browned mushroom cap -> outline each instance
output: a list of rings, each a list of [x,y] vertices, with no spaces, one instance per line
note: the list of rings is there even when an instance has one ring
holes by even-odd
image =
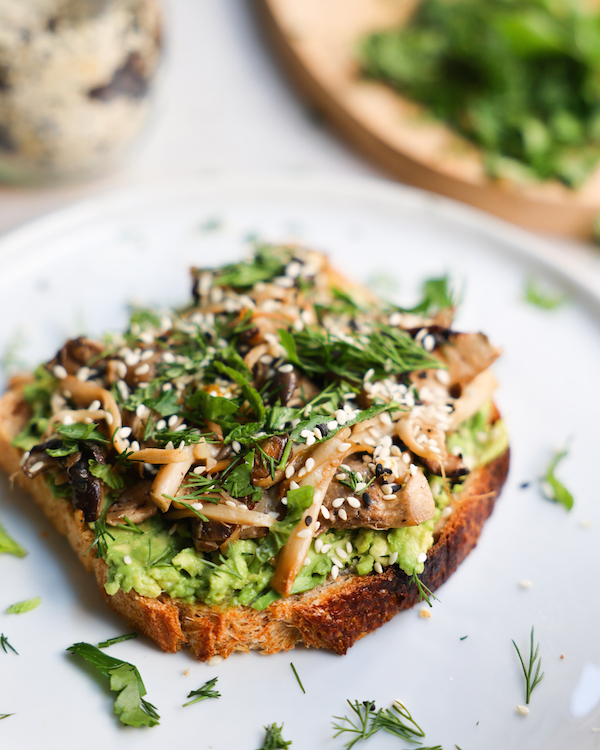
[[[58,364],[63,366],[69,375],[75,375],[81,367],[87,366],[91,359],[101,354],[104,349],[102,344],[91,339],[81,336],[76,339],[68,340],[62,348],[58,352],[56,356],[49,364],[50,368]]]
[[[76,509],[83,511],[86,523],[98,520],[102,508],[104,495],[102,482],[99,478],[92,475],[89,468],[89,461],[92,459],[102,464],[106,463],[104,452],[96,444],[84,442],[79,445],[79,450],[75,453],[68,455],[65,461],[65,468],[68,480],[74,491],[73,504]]]
[[[429,484],[421,471],[410,477],[404,486],[392,485],[392,495],[384,495],[380,481],[373,482],[364,492],[354,493],[347,487],[337,482],[332,482],[329,488],[323,505],[327,509],[329,518],[321,514],[320,519],[322,531],[331,528],[369,528],[379,530],[417,525],[433,517],[435,509],[435,505]],[[344,502],[336,508],[333,501],[339,498],[345,498]],[[346,459],[346,463],[352,468],[352,459]],[[356,498],[352,505],[346,498]]]
[[[282,480],[284,470],[276,471],[274,477],[271,476],[269,464],[266,464],[262,454],[258,453],[255,457],[254,464],[251,474],[251,481],[256,487],[267,488]],[[265,454],[273,458],[276,464],[281,460],[288,440],[285,436],[274,436],[262,443],[261,447]]]
[[[150,491],[154,480],[144,480],[137,483],[132,487],[124,492],[110,507],[107,513],[106,520],[108,524],[114,526],[123,522],[125,517],[134,524],[139,524],[158,513],[158,508],[151,498]]]
[[[53,458],[47,454],[46,449],[56,450],[62,446],[62,440],[58,438],[53,438],[45,442],[37,445],[32,448],[27,458],[22,465],[22,469],[26,476],[31,479],[44,472],[52,468],[56,468],[61,465],[59,459]]]
[[[461,456],[456,456],[449,453],[443,461],[426,458],[421,459],[427,468],[434,474],[438,476],[444,476],[449,479],[458,479],[469,474],[469,469],[465,464]]]
[[[469,383],[480,373],[487,369],[497,358],[500,354],[501,350],[492,346],[485,335],[481,333],[460,333],[452,332],[449,336],[448,343],[441,346],[443,358],[448,365],[448,371],[450,378],[452,395],[458,397],[463,387]]]
[[[296,374],[293,369],[288,372],[282,372],[278,370],[275,375],[275,383],[277,386],[277,391],[281,403],[284,407],[290,401],[298,384],[298,380]]]
[[[215,521],[204,522],[199,519],[190,519],[192,537],[196,550],[200,551],[209,552],[217,550],[232,534],[237,527],[233,525]]]

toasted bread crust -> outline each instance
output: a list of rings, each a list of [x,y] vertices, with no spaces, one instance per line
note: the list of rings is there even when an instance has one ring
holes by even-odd
[[[77,516],[70,501],[52,496],[43,477],[29,480],[20,469],[20,452],[12,446],[12,441],[25,425],[29,413],[18,388],[12,388],[0,400],[0,468],[13,477],[15,482],[32,496],[59,532],[67,537],[86,569],[94,573],[107,604],[132,627],[155,641],[163,651],[175,652],[185,647],[191,650],[198,660],[205,661],[216,655],[227,657],[233,652],[255,649],[268,654],[292,648],[298,643],[343,654],[360,638],[376,629],[400,611],[415,606],[419,597],[418,591],[405,573],[394,565],[380,574],[345,576],[307,592],[276,601],[260,613],[247,606],[222,609],[199,603],[192,605],[164,594],[155,599],[142,596],[133,591],[108,596],[104,588],[108,570],[105,562],[88,549],[93,541],[93,534]],[[485,521],[490,514],[507,475],[510,455],[508,449],[502,456],[470,474],[460,500],[428,555],[428,562],[420,580],[432,591],[444,583],[475,545]]]

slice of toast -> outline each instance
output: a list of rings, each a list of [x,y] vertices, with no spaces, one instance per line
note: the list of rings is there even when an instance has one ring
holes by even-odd
[[[235,651],[259,650],[265,654],[293,648],[297,644],[328,649],[342,655],[361,637],[373,631],[402,610],[412,608],[419,601],[419,592],[408,576],[396,566],[390,566],[383,573],[364,575],[340,575],[336,580],[309,591],[276,601],[260,612],[248,607],[217,608],[200,603],[190,604],[164,594],[155,599],[120,590],[111,597],[104,590],[108,569],[104,560],[96,557],[94,550],[86,552],[95,538],[82,517],[67,500],[53,497],[43,476],[28,479],[20,468],[21,452],[12,446],[13,439],[25,425],[30,414],[19,387],[15,386],[0,399],[0,467],[11,476],[18,485],[32,496],[60,533],[66,536],[86,569],[94,573],[107,604],[132,627],[155,641],[164,651],[173,652],[188,647],[200,661],[205,661],[216,655],[226,657]],[[508,450],[492,462],[471,472],[458,501],[428,555],[428,561],[421,582],[432,591],[444,583],[475,545],[485,521],[490,514],[507,475],[510,454]]]

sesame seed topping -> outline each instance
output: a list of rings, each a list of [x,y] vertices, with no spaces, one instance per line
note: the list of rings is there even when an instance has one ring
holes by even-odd
[[[232,443],[232,449],[236,454],[241,452],[242,448],[241,444],[237,441],[234,440]]]
[[[412,476],[415,476],[418,472],[418,467],[414,464],[411,463],[409,467],[410,472]]]
[[[427,334],[422,341],[422,345],[425,350],[431,353],[435,348],[436,343],[435,338],[432,334]]]
[[[170,416],[167,423],[169,427],[170,428],[174,428],[177,423],[179,418],[177,415],[173,415],[171,416]]]
[[[314,545],[315,549],[315,552],[320,553],[322,549],[323,545],[323,542],[321,538],[317,538],[315,541]]]
[[[156,423],[156,429],[159,431],[166,429],[167,425],[166,420],[162,419]]]
[[[391,565],[395,564],[398,558],[398,552],[394,552],[390,555],[389,560],[389,564]]]
[[[327,520],[331,519],[330,518],[330,514],[329,511],[326,506],[321,506],[320,511],[321,515]]]
[[[335,556],[331,555],[331,559],[334,564],[334,566],[340,569],[344,567],[343,563],[338,559]]]
[[[427,554],[424,552],[422,552],[418,554],[416,559],[417,561],[417,563],[422,563],[426,562],[427,558]]]
[[[294,466],[291,464],[286,467],[285,471],[285,475],[286,479],[289,479],[294,475],[295,471]]]
[[[386,495],[391,495],[393,492],[392,486],[388,484],[382,484],[381,489],[383,494]]]
[[[69,414],[68,414],[63,417],[62,422],[63,425],[71,425],[75,423],[74,417]]]
[[[357,498],[353,497],[347,497],[347,502],[350,507],[355,508],[355,509],[360,507],[360,502]]]
[[[345,498],[343,497],[336,497],[332,502],[332,507],[335,508],[340,508],[343,504],[345,502]]]
[[[347,518],[347,512],[342,508],[339,509],[338,514],[339,518],[346,522]]]
[[[335,549],[336,555],[342,560],[346,560],[348,556],[347,552],[346,552],[343,548],[339,547]]]
[[[348,442],[344,442],[339,445],[338,444],[337,450],[340,452],[345,452],[351,448],[352,444]]]
[[[435,371],[435,376],[439,383],[443,385],[450,385],[451,379],[448,371],[443,369],[439,369]]]
[[[222,662],[223,661],[223,657],[217,654],[213,656],[206,662],[209,666],[214,666]]]
[[[383,568],[381,564],[379,562],[375,562],[374,566],[373,566],[376,573],[380,573],[379,574],[383,572]]]
[[[524,589],[528,589],[532,588],[533,584],[532,581],[524,579],[519,581],[519,586]]]
[[[149,373],[150,369],[150,365],[148,363],[144,363],[140,365],[134,371],[136,375],[140,376]]]
[[[205,472],[206,468],[205,466],[197,466],[193,469],[193,473],[199,475],[203,474]]]
[[[130,427],[126,426],[125,427],[121,427],[119,430],[119,437],[123,438],[127,438],[131,435],[132,431]]]
[[[76,378],[81,382],[83,382],[87,381],[89,377],[91,372],[89,367],[84,366],[79,369],[76,374]]]
[[[166,450],[174,450],[174,445],[173,441],[168,441],[168,442],[165,447]]]
[[[305,465],[305,467],[307,471],[311,471],[314,467],[315,466],[315,462],[314,458],[310,457],[306,460]]]
[[[58,364],[54,366],[53,371],[52,371],[54,376],[59,379],[63,379],[67,377],[68,373],[66,369],[62,365]]]
[[[516,708],[518,713],[524,716],[528,715],[530,713],[530,709],[527,706],[523,705],[517,705]]]
[[[308,438],[309,436],[313,434],[310,430],[306,429],[305,429],[301,431],[300,436],[304,438]]]
[[[297,532],[296,537],[306,539],[312,537],[312,532],[310,528],[305,528],[307,529],[301,529],[303,530]]]
[[[333,420],[327,423],[327,428],[329,431],[333,431],[337,430],[338,426],[338,425],[337,421]]]
[[[304,520],[306,526],[310,526],[312,522],[312,516],[308,515],[307,515]]]
[[[339,574],[339,568],[338,566],[334,564],[331,570],[331,576],[334,581],[338,576]]]
[[[316,440],[316,439],[315,435],[311,433],[306,439],[306,445],[310,447],[311,446],[315,444]]]
[[[135,441],[134,440],[131,444],[131,449],[134,451],[138,451],[140,450],[140,446],[139,442]]]
[[[235,508],[237,507],[237,504],[232,500],[227,500],[226,499],[225,504],[230,507]]]
[[[365,507],[370,507],[372,500],[370,494],[366,492],[365,491],[362,495],[362,501]]]
[[[44,462],[42,461],[37,461],[29,469],[30,473],[34,474],[40,471],[44,468]]]
[[[144,418],[149,411],[147,407],[143,404],[139,404],[137,408],[136,409],[136,416],[139,418]]]
[[[285,374],[293,372],[294,368],[293,364],[285,364],[281,366],[276,370],[280,373]]]
[[[290,483],[290,489],[295,490],[295,489],[299,489],[300,485],[296,482],[292,480]]]
[[[125,555],[123,559],[124,564],[129,565],[131,565],[132,561],[132,559],[129,555]]]

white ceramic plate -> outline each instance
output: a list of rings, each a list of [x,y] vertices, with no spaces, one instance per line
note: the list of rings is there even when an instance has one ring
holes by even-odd
[[[558,267],[551,248],[525,234],[442,199],[379,182],[343,183],[308,178],[289,180],[211,180],[145,188],[81,204],[21,229],[0,243],[0,352],[21,335],[26,344],[17,352],[29,365],[51,357],[67,336],[119,327],[126,321],[126,302],[177,304],[189,299],[189,264],[215,264],[242,256],[250,233],[274,241],[295,239],[330,253],[346,272],[360,279],[381,276],[407,304],[415,300],[420,280],[445,271],[464,282],[464,301],[456,325],[465,330],[483,330],[506,351],[495,370],[502,386],[497,398],[511,431],[512,463],[509,480],[476,549],[438,594],[430,619],[419,618],[420,606],[399,616],[355,645],[345,657],[302,649],[274,656],[236,655],[214,668],[194,661],[188,654],[166,655],[143,637],[112,647],[111,654],[137,664],[161,717],[161,726],[145,730],[121,727],[112,712],[113,695],[64,649],[76,641],[97,642],[128,630],[105,606],[92,579],[26,496],[0,483],[0,519],[29,551],[27,559],[0,556],[0,628],[20,654],[1,653],[0,712],[16,714],[0,722],[0,745],[9,750],[51,745],[69,750],[91,747],[163,748],[167,746],[251,750],[262,745],[264,724],[285,722],[284,736],[297,748],[343,748],[344,738],[332,738],[331,716],[347,713],[346,699],[374,699],[381,707],[400,697],[427,732],[425,744],[465,750],[600,748],[600,654],[598,443],[600,348],[600,303],[588,281]],[[534,624],[546,677],[533,693],[530,716],[519,716],[514,707],[524,702],[524,681],[511,638],[525,649]],[[541,498],[536,483],[554,450],[569,441],[569,453],[558,473],[576,498],[571,513]],[[544,312],[522,302],[523,281],[530,274],[557,285],[569,294],[572,302],[556,312]],[[218,674],[222,699],[182,708],[187,693]],[[44,600],[37,610],[20,616],[3,614],[9,604],[38,595]],[[368,742],[369,750],[385,750],[405,745],[382,732]],[[293,661],[307,691],[302,694],[289,665]],[[521,579],[532,580],[532,589],[519,588]]]

